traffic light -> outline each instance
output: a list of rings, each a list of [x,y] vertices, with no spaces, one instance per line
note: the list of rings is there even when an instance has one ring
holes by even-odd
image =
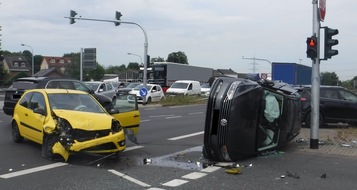
[[[3,61],[4,60],[3,51],[0,50],[0,61]]]
[[[122,19],[120,19],[122,15],[121,12],[116,11],[115,17],[117,21],[118,19],[119,21]],[[115,22],[115,24],[114,22],[115,26],[119,26],[120,24],[120,22]]]
[[[327,27],[323,27],[325,28],[325,43],[324,56],[324,60],[330,59],[333,56],[338,55],[338,50],[337,50],[332,49],[332,47],[338,44],[340,42],[336,39],[332,39],[333,36],[338,34],[339,33],[338,29],[332,29]]]
[[[71,10],[70,11],[70,17],[73,17],[68,19],[70,19],[70,24],[74,24],[75,23],[75,19],[74,18],[77,14],[75,11]]]
[[[317,58],[317,38],[314,36],[307,38],[307,42],[306,40],[307,45],[307,49],[306,53],[308,58],[315,59]]]

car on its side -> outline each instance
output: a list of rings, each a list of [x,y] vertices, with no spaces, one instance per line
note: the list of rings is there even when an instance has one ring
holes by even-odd
[[[89,86],[96,94],[100,94],[104,95],[108,97],[113,101],[115,101],[117,95],[116,93],[116,89],[113,85],[112,82],[108,82],[94,81],[87,81],[89,82],[85,82],[87,86]]]
[[[319,120],[319,124],[322,128],[326,123],[346,123],[350,124],[355,125],[357,124],[357,94],[342,87],[338,86],[328,86],[320,85],[320,97]],[[312,113],[311,108],[311,85],[308,86],[303,86],[297,87],[298,91],[301,97],[302,121],[306,127],[311,127],[311,117]]]
[[[211,92],[208,98],[205,123],[203,153],[204,157],[214,161],[223,162],[233,162],[268,151],[274,150],[286,144],[293,139],[299,134],[301,127],[301,113],[300,96],[294,88],[285,83],[265,80],[259,81],[254,81],[249,79],[228,77],[217,77],[212,84],[211,88]]]
[[[126,148],[126,141],[125,134],[137,135],[139,126],[140,116],[137,107],[137,103],[129,103],[126,96],[123,102],[118,101],[108,113],[94,97],[87,93],[79,90],[57,89],[33,89],[25,92],[15,106],[14,113],[12,119],[12,137],[14,142],[19,143],[25,138],[42,145],[42,157],[49,159],[63,158],[66,162],[70,154],[82,151],[101,154],[113,154],[121,152]]]
[[[160,85],[154,84],[148,84],[146,85],[146,91],[144,92],[147,92],[146,96],[141,96],[141,93],[142,91],[145,86],[143,84],[139,84],[141,85],[136,86],[133,90],[129,92],[129,94],[133,94],[137,96],[137,101],[140,103],[144,103],[143,98],[146,97],[146,103],[157,102],[165,98],[164,92],[163,91]]]
[[[5,92],[5,96],[3,110],[5,114],[9,115],[13,115],[14,108],[17,102],[25,91],[31,89],[48,89],[52,88],[80,90],[88,93],[92,95],[101,103],[104,108],[110,108],[112,100],[106,96],[99,94],[94,93],[94,91],[87,86],[84,82],[78,80],[58,77],[25,77],[23,78],[19,78],[15,81],[12,84]]]
[[[134,82],[135,83],[129,83],[126,87],[122,88],[118,88],[117,91],[117,95],[124,95],[129,94],[129,92],[135,88],[137,86],[141,84],[142,83],[138,83]]]

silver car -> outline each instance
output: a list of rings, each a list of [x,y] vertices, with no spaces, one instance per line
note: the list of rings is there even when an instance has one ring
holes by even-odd
[[[116,90],[112,83],[110,82],[92,81],[88,82],[85,82],[88,86],[89,87],[97,94],[101,94],[106,96],[112,99],[112,101],[115,101],[116,99]]]

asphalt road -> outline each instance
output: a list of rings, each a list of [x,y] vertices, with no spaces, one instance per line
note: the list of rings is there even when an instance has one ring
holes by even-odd
[[[203,131],[205,112],[205,105],[194,105],[196,106],[165,107],[141,106],[141,121],[138,139],[139,144],[129,143],[126,151],[122,152],[118,158],[105,158],[95,155],[81,154],[71,155],[68,163],[56,162],[49,161],[42,158],[40,145],[28,141],[18,144],[12,142],[10,124],[11,118],[0,111],[0,189],[34,189],[38,190],[53,189],[355,189],[357,184],[355,180],[357,173],[357,157],[324,154],[301,151],[301,144],[293,142],[276,152],[270,152],[263,156],[254,157],[235,163],[212,163],[202,157],[201,151],[203,142]],[[226,172],[225,165],[239,164],[241,174],[235,175]],[[206,164],[210,165],[204,168]]]

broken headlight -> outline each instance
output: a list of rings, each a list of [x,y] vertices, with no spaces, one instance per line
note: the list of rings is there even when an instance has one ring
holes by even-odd
[[[58,118],[57,127],[59,135],[59,139],[60,143],[64,146],[71,146],[73,143],[74,142],[72,134],[73,133],[73,129],[69,122],[67,120],[62,118]]]
[[[118,121],[114,120],[112,120],[112,122],[111,129],[112,133],[116,133],[122,130],[122,127]]]
[[[227,96],[228,100],[231,100],[233,97],[236,90],[238,86],[241,82],[239,81],[234,81],[231,85],[227,93]]]

